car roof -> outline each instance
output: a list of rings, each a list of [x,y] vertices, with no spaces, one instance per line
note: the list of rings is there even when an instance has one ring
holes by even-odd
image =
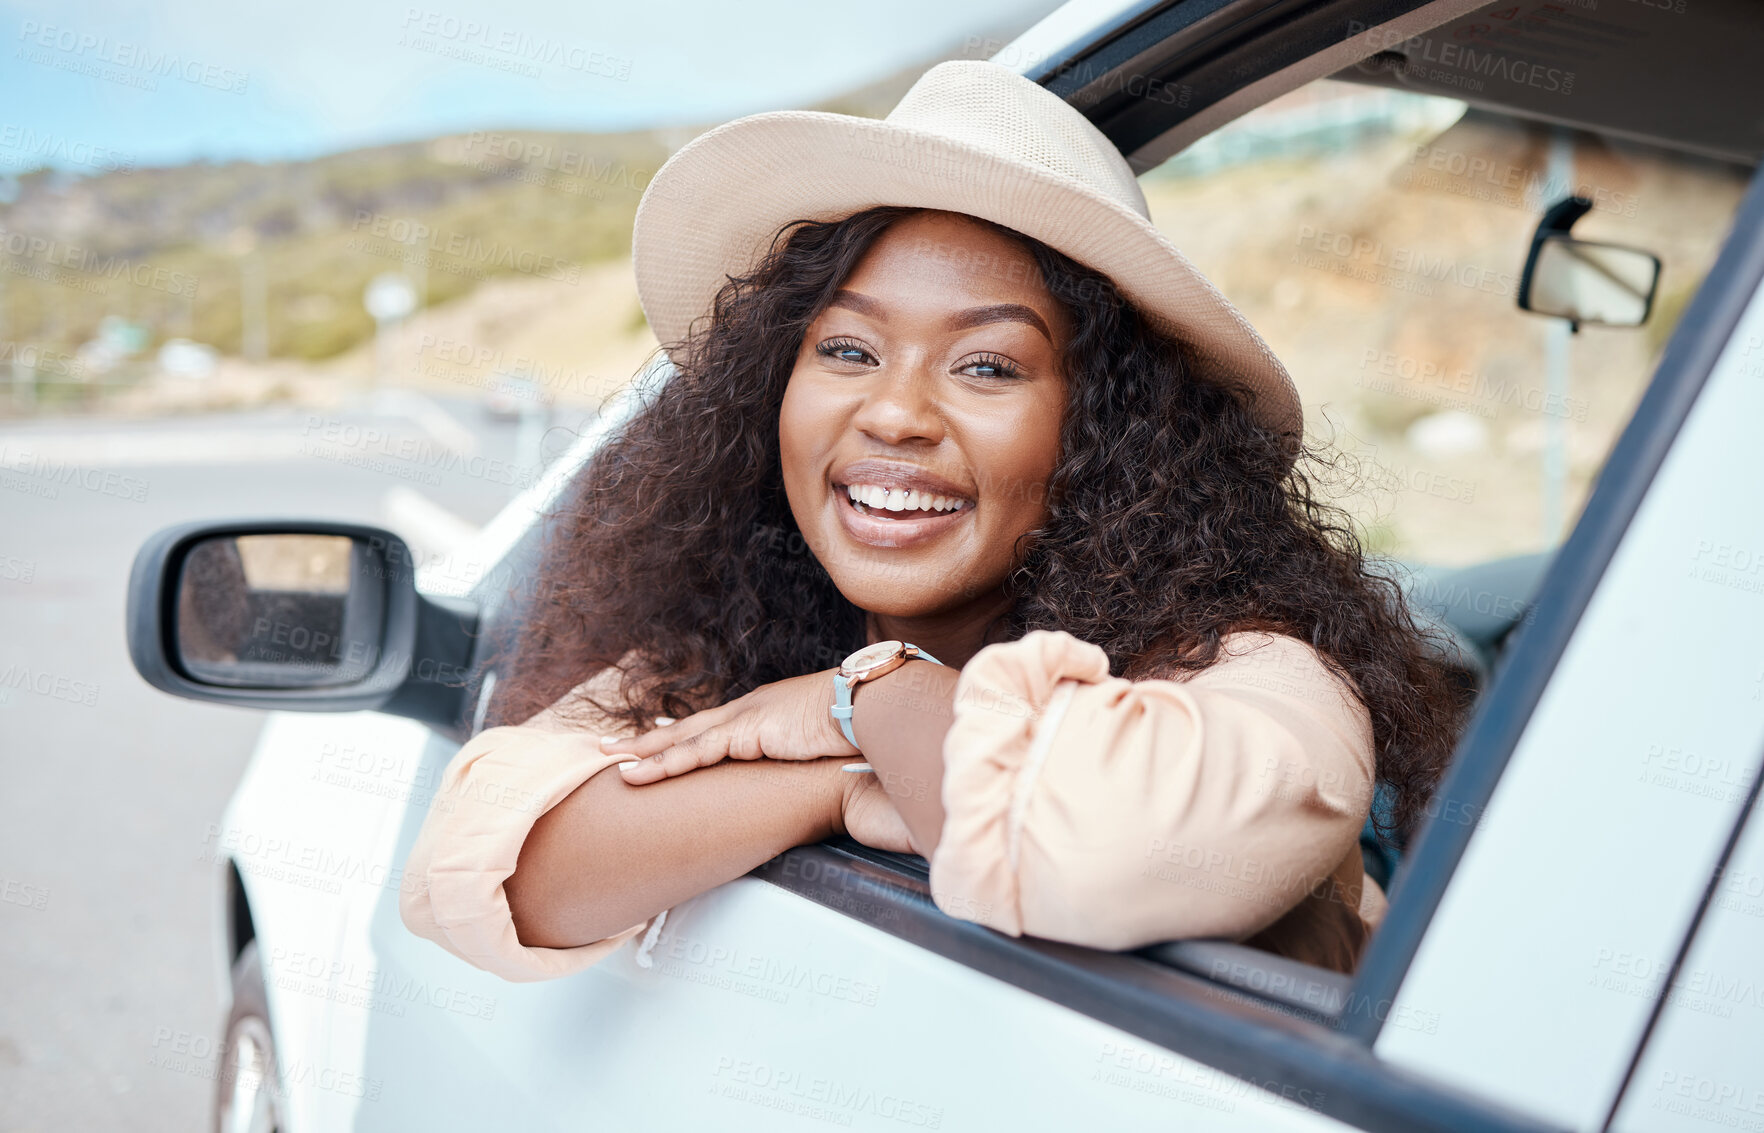
[[[1570,125],[1754,167],[1764,155],[1764,117],[1756,112],[1764,86],[1764,6],[1759,0],[1570,0],[1490,5],[1454,0],[1330,0],[1306,5],[1287,0],[1071,0],[993,56],[1048,87],[1076,106],[1122,150],[1137,173],[1146,171],[1225,123],[1315,78],[1328,77],[1447,97],[1532,120]]]

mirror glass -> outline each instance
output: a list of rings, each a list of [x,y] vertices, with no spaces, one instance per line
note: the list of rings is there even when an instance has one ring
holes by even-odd
[[[1660,264],[1650,253],[1633,248],[1586,242],[1563,236],[1550,236],[1541,244],[1533,269],[1526,309],[1581,322],[1620,326],[1638,326],[1646,320]]]
[[[184,557],[177,592],[177,647],[181,665],[194,680],[236,687],[320,687],[351,683],[371,671],[378,657],[384,619],[384,583],[371,568],[374,556],[348,536],[274,533],[214,537],[198,541]]]

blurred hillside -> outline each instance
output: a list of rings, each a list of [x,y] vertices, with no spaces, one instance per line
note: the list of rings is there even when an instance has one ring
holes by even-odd
[[[153,371],[152,350],[173,339],[190,340],[229,358],[259,363],[335,361],[372,337],[376,326],[361,302],[370,279],[392,271],[409,276],[420,308],[443,308],[489,284],[532,280],[567,307],[561,287],[603,295],[596,266],[626,258],[636,205],[655,170],[703,127],[602,134],[514,131],[476,132],[346,152],[301,162],[197,164],[165,168],[124,168],[84,177],[44,168],[21,174],[0,215],[0,364],[37,370],[33,410],[96,406]],[[922,71],[920,65],[813,108],[881,117]],[[632,293],[614,319],[621,326],[643,325]]]

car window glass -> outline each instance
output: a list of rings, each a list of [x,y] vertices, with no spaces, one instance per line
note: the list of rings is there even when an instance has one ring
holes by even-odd
[[[1553,547],[1572,525],[1611,446],[1636,404],[1677,318],[1714,260],[1747,180],[1737,166],[1470,108],[1460,101],[1323,79],[1291,92],[1212,135],[1141,177],[1154,222],[1233,300],[1291,370],[1306,406],[1308,433],[1338,441],[1341,499],[1359,519],[1370,549],[1413,562],[1458,566]],[[1565,321],[1520,311],[1515,298],[1533,234],[1543,210],[1573,190],[1593,205],[1573,229],[1573,237],[1646,249],[1663,261],[1658,290],[1648,321],[1638,328],[1586,326],[1573,335]],[[1560,454],[1559,501],[1549,519],[1552,453]]]

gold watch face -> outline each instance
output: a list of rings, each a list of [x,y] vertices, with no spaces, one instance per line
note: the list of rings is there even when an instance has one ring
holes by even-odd
[[[906,647],[902,641],[890,639],[869,645],[849,655],[841,667],[848,675],[871,668],[888,660],[900,653]]]

